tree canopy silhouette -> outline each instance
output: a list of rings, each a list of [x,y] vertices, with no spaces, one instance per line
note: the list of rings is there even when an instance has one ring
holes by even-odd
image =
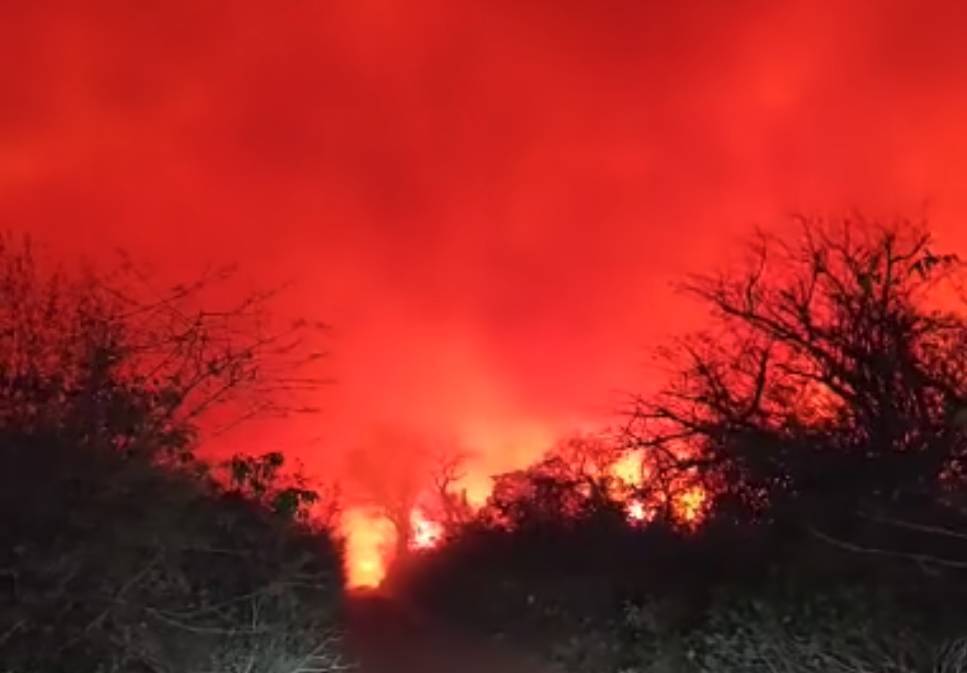
[[[304,323],[273,325],[267,310],[272,293],[254,295],[224,310],[202,307],[205,290],[227,278],[227,270],[208,273],[194,283],[160,289],[129,262],[110,275],[49,269],[36,259],[31,243],[0,236],[0,522],[0,656],[5,670],[165,672],[191,670],[260,671],[331,670],[340,654],[331,633],[341,582],[338,549],[302,515],[318,496],[301,481],[282,477],[283,455],[274,451],[260,457],[236,456],[223,480],[195,455],[201,429],[217,430],[258,414],[280,414],[303,410],[298,395],[323,383],[305,368],[319,358],[307,339],[314,326]]]
[[[905,223],[889,226],[853,220],[834,222],[803,220],[797,237],[785,239],[760,234],[749,247],[748,263],[741,270],[693,277],[682,288],[710,308],[713,326],[683,339],[662,353],[675,371],[669,384],[654,398],[636,398],[628,428],[628,442],[669,471],[699,468],[721,511],[818,527],[831,521],[957,502],[964,494],[967,445],[964,422],[967,405],[967,324],[962,282],[964,266],[954,254],[938,254],[925,229]]]

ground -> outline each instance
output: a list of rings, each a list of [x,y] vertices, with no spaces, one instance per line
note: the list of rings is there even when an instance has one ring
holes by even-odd
[[[348,605],[348,644],[351,656],[359,662],[359,673],[563,673],[541,662],[533,655],[509,644],[497,637],[467,632],[427,616],[414,608],[384,596],[353,596]]]

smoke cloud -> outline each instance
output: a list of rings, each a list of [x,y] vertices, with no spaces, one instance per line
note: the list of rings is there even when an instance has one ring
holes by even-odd
[[[375,428],[390,427],[412,441],[392,442],[370,470],[395,470],[399,455],[448,444],[476,453],[474,479],[529,461],[559,435],[608,422],[623,391],[648,389],[647,350],[668,335],[702,321],[701,312],[669,289],[679,275],[728,262],[737,239],[756,225],[783,226],[791,212],[823,213],[858,208],[875,215],[928,216],[947,248],[966,245],[967,53],[962,3],[950,2],[555,2],[207,1],[55,3],[3,2],[0,18],[0,223],[32,233],[62,254],[98,257],[119,246],[175,276],[191,275],[206,262],[237,262],[254,286],[297,281],[278,308],[285,313],[317,316],[334,325],[328,345],[334,385],[320,395],[321,415],[294,423],[259,426],[244,441],[297,454],[310,469],[357,477],[359,451],[372,453]]]

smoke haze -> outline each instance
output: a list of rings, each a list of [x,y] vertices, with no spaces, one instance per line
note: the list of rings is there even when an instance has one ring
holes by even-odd
[[[606,423],[622,391],[648,389],[647,349],[703,317],[668,286],[683,273],[725,263],[738,238],[756,225],[783,226],[789,212],[839,212],[856,207],[874,214],[927,216],[948,248],[967,244],[967,200],[961,183],[967,163],[967,17],[961,3],[931,2],[516,2],[355,0],[344,2],[6,2],[0,14],[0,220],[5,228],[28,231],[62,254],[98,257],[118,246],[174,276],[192,276],[205,262],[236,262],[254,286],[296,281],[279,310],[331,322],[329,373],[338,381],[317,400],[324,413],[309,421],[257,428],[246,440],[298,453],[308,467],[357,474],[359,451],[425,454],[443,443],[478,452],[477,477],[529,461],[560,434]],[[396,427],[406,446],[371,448],[379,427]],[[394,470],[398,460],[375,460],[373,469]]]

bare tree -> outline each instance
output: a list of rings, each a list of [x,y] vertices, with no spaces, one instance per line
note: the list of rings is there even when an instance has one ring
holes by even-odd
[[[112,273],[100,274],[90,270],[75,275],[39,269],[30,240],[19,243],[7,234],[0,239],[0,425],[23,432],[57,429],[78,441],[167,458],[189,457],[199,428],[216,434],[256,416],[314,412],[306,402],[326,380],[313,370],[324,354],[314,347],[314,335],[326,326],[302,320],[279,322],[268,309],[278,290],[251,294],[218,310],[204,307],[206,296],[232,276],[232,268],[212,269],[193,282],[162,288],[127,258]]]
[[[362,498],[367,505],[378,508],[391,523],[396,531],[396,557],[407,555],[413,535],[411,514],[430,478],[430,469],[424,440],[415,434],[397,426],[381,426],[372,430],[366,440],[348,455],[346,470],[354,484],[354,490],[357,499]]]
[[[482,515],[485,520],[499,526],[515,527],[547,524],[560,525],[618,507],[616,487],[619,481],[613,474],[611,469],[621,457],[626,448],[607,438],[591,436],[575,436],[563,440],[546,453],[542,459],[527,468],[499,475],[494,478],[493,492]]]
[[[459,483],[466,475],[464,466],[469,457],[468,453],[460,452],[444,451],[437,454],[433,461],[432,479],[436,501],[435,505],[440,511],[442,521],[447,532],[451,533],[471,520],[473,515],[473,510],[468,501],[466,489],[455,491]]]
[[[730,496],[758,513],[794,502],[819,504],[840,514],[902,501],[931,500],[964,486],[967,437],[956,420],[967,404],[967,326],[963,304],[955,299],[964,267],[955,255],[935,253],[930,235],[909,223],[887,226],[852,220],[830,223],[802,220],[799,237],[787,241],[760,234],[751,245],[749,263],[742,272],[695,276],[682,287],[712,310],[714,325],[708,330],[682,339],[662,354],[676,372],[670,384],[655,398],[634,399],[627,435],[629,446],[642,449],[665,471],[698,469],[723,498]]]
[[[31,244],[0,236],[0,578],[10,583],[0,598],[0,658],[14,670],[222,670],[245,671],[339,670],[338,648],[324,632],[331,627],[331,605],[339,591],[339,562],[327,538],[294,519],[316,496],[299,481],[278,483],[281,454],[235,459],[234,484],[220,484],[194,455],[202,431],[219,432],[254,416],[310,412],[304,401],[325,381],[311,371],[322,355],[313,348],[313,335],[321,325],[273,321],[268,310],[275,293],[258,293],[220,309],[205,308],[210,291],[230,278],[230,269],[210,271],[193,283],[163,288],[128,261],[111,274],[46,269]]]

